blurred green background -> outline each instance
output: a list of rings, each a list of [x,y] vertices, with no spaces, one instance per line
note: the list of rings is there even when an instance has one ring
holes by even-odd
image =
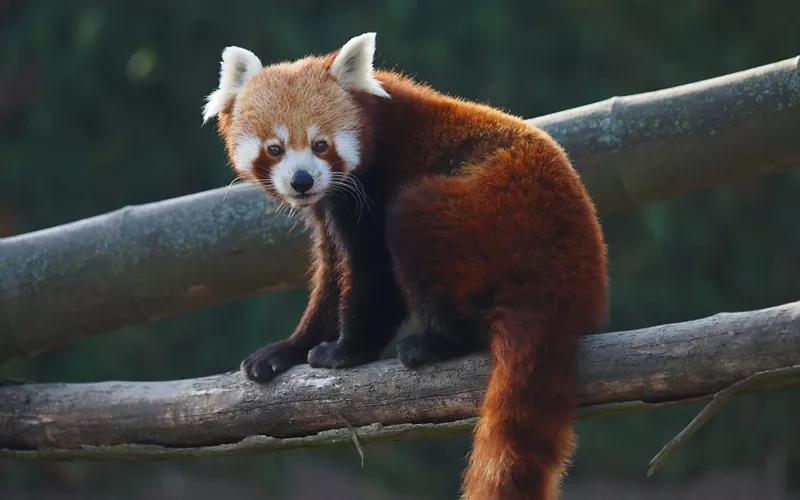
[[[370,4],[354,1],[168,1],[0,0],[0,236],[9,236],[92,216],[127,205],[159,200],[226,185],[232,178],[213,126],[201,127],[202,98],[215,88],[221,50],[229,44],[251,48],[265,63],[330,51],[361,32],[378,31],[376,65],[401,69],[445,92],[487,102],[529,118],[620,95],[654,90],[721,75],[795,56],[800,52],[800,1],[674,0],[670,2],[565,0],[461,2],[398,0]],[[748,179],[603,219],[609,247],[612,294],[611,329],[625,329],[691,319],[724,311],[755,309],[797,300],[800,294],[799,168],[784,173]],[[466,437],[367,446],[364,468],[354,447],[228,459],[143,463],[26,463],[0,459],[0,499],[254,498],[283,499],[455,499],[470,440]],[[645,479],[648,461],[699,409],[686,407],[579,423],[580,448],[565,489],[564,499],[783,499],[800,497],[800,390],[745,397],[730,403],[651,479]],[[192,378],[232,369],[256,347],[289,334],[304,308],[307,293],[299,291],[263,296],[120,331],[0,367],[0,375],[46,381]]]

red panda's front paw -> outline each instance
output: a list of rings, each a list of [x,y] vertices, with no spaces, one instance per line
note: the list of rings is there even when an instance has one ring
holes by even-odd
[[[340,341],[333,341],[331,342],[323,342],[309,351],[307,359],[311,367],[316,368],[341,368],[350,367],[367,363],[378,359],[380,352],[361,348],[353,343],[343,343]]]
[[[287,370],[291,367],[295,365],[304,363],[307,351],[287,340],[284,340],[279,342],[267,345],[256,351],[241,363],[240,368],[249,379],[260,382],[265,382],[269,380],[279,373]]]

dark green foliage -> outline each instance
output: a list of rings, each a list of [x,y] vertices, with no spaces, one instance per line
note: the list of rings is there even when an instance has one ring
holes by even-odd
[[[0,4],[0,237],[81,219],[130,204],[163,199],[224,185],[232,179],[213,125],[201,127],[200,106],[216,84],[220,52],[227,44],[248,47],[266,62],[333,50],[354,34],[378,31],[377,65],[398,68],[446,92],[490,103],[529,118],[617,95],[654,90],[728,73],[798,55],[800,2],[681,0],[670,2],[564,0],[432,2],[391,0],[379,5],[350,0],[334,2],[227,2],[176,0],[101,1],[27,0]],[[800,170],[746,180],[604,219],[610,249],[613,309],[609,329],[622,329],[689,319],[724,311],[756,309],[800,298],[800,233],[797,229]],[[0,366],[0,375],[50,380],[153,379],[192,377],[236,368],[241,359],[266,341],[287,336],[302,312],[306,294],[295,292],[259,297],[99,337],[22,362]],[[800,432],[797,425],[797,391],[744,398],[733,402],[714,418],[650,481],[675,481],[718,467],[763,463],[775,445],[788,449],[788,470],[800,468]],[[357,453],[351,449],[303,452],[245,460],[216,461],[208,470],[261,478],[273,492],[288,464],[306,461],[343,462],[357,474],[385,481],[385,489],[418,497],[453,498],[469,441],[463,438],[367,447],[365,468],[360,471]],[[580,448],[573,476],[644,477],[648,461],[700,408],[677,408],[579,424]],[[23,470],[15,484],[36,483],[44,466],[0,463],[0,482]],[[98,485],[110,469],[133,471],[134,466],[84,467]],[[106,480],[108,489],[120,491],[119,481]],[[136,470],[151,474],[156,466]]]

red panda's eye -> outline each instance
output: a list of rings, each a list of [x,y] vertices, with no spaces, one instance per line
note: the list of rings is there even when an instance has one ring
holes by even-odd
[[[312,148],[315,153],[322,153],[326,151],[328,147],[328,145],[326,141],[317,141],[313,146]]]
[[[276,145],[272,145],[267,148],[267,152],[272,156],[277,157],[275,156],[279,156],[283,153],[283,149],[280,146]]]

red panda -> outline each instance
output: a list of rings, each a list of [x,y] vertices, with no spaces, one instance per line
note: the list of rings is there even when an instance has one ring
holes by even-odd
[[[397,358],[411,368],[489,348],[492,367],[463,481],[463,500],[550,500],[558,498],[561,481],[573,452],[574,368],[579,337],[600,327],[608,314],[606,248],[594,205],[563,149],[543,131],[490,106],[447,96],[398,73],[373,69],[375,34],[366,32],[329,54],[264,66],[249,50],[230,46],[223,51],[218,89],[206,97],[204,121],[214,118],[237,176],[261,186],[270,197],[297,210],[313,233],[313,269],[308,306],[294,332],[284,340],[262,347],[240,364],[247,378],[263,382],[297,364],[331,368],[349,367],[377,360],[410,312],[417,313],[423,329],[398,341]]]

